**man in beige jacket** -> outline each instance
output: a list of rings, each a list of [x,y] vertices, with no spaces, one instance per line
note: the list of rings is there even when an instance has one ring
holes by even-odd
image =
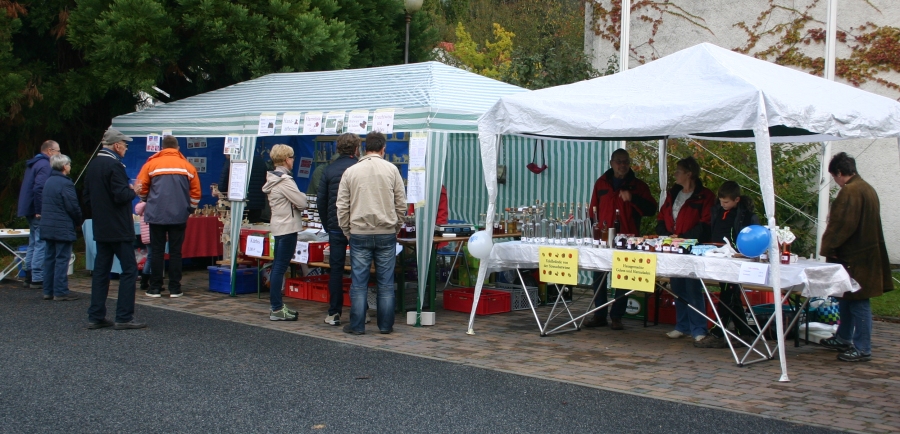
[[[374,258],[378,293],[377,300],[377,324],[381,334],[392,333],[394,321],[394,275],[396,240],[406,208],[406,199],[403,181],[397,167],[384,160],[386,139],[382,133],[372,132],[366,136],[366,155],[344,172],[339,186],[336,206],[339,225],[345,236],[349,237],[352,281],[350,291],[351,302],[350,323],[343,328],[344,332],[359,335],[365,333],[365,311],[367,307],[367,288],[371,265]]]

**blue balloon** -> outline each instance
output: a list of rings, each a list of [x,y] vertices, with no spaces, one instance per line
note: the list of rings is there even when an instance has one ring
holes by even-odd
[[[738,251],[746,257],[757,257],[766,252],[770,245],[771,239],[770,231],[765,227],[758,225],[750,225],[741,230],[738,235],[736,241]]]

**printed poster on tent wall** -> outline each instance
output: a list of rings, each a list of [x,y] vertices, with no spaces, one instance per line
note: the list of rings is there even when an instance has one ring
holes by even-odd
[[[299,112],[293,113],[286,113],[283,115],[281,127],[280,135],[298,135],[301,125],[301,116]]]
[[[349,113],[347,125],[347,132],[360,135],[366,134],[368,130],[368,120],[369,112],[366,110],[361,110],[359,111],[352,111]]]
[[[275,135],[275,126],[277,115],[276,113],[263,113],[260,115],[257,135],[262,136]]]
[[[147,135],[146,146],[146,152],[151,152],[155,153],[160,151],[160,136],[155,134]]]
[[[324,129],[323,134],[339,134],[343,133],[345,114],[344,112],[330,112],[326,115],[325,120]]]
[[[320,112],[310,112],[305,114],[303,122],[303,135],[317,135],[322,133],[323,126],[322,123],[323,119],[323,114]]]
[[[186,140],[186,145],[187,149],[207,148],[207,142],[205,137],[188,137]]]
[[[394,110],[379,109],[373,114],[372,125],[372,131],[378,131],[384,134],[393,134],[394,118]]]

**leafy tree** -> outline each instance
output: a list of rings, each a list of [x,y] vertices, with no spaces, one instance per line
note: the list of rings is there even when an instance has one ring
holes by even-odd
[[[485,41],[485,46],[481,49],[466,31],[461,22],[457,27],[457,39],[456,48],[453,54],[460,62],[473,72],[495,79],[499,79],[507,74],[510,66],[514,34],[505,30],[498,23],[493,25],[495,42]]]

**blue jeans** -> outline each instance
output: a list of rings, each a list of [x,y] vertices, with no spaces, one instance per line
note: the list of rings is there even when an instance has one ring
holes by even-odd
[[[706,312],[705,298],[701,281],[696,279],[682,278],[672,278],[670,281],[672,292],[679,297],[682,301],[691,305],[701,312]],[[694,337],[707,335],[707,321],[700,313],[696,312],[681,302],[676,302],[676,325],[675,330]]]
[[[73,242],[61,241],[53,241],[47,240],[43,269],[44,271],[43,294],[47,296],[65,296],[69,294],[68,281],[68,266],[73,247]]]
[[[147,244],[146,247],[147,251],[147,255],[145,261],[143,269],[141,274],[146,275],[151,275],[152,268],[151,266],[151,262],[152,248],[150,244]]]
[[[606,319],[608,310],[610,318],[617,319],[621,319],[626,312],[628,298],[623,296],[629,291],[621,289],[616,289],[615,294],[616,300],[611,304],[611,309],[607,306],[594,313],[601,318]],[[609,273],[603,272],[594,272],[593,277],[593,282],[592,287],[595,292],[600,291],[595,300],[595,306],[600,306],[608,302],[607,281],[602,278]],[[599,288],[601,280],[603,280],[603,286]]]
[[[91,298],[91,304],[88,311],[89,321],[95,323],[105,319],[106,315],[106,303],[110,282],[110,273],[113,263],[113,255],[119,260],[122,270],[119,281],[118,295],[115,322],[121,323],[130,322],[133,318],[135,302],[135,286],[137,275],[137,265],[132,241],[118,242],[98,242],[96,255],[92,273]]]
[[[861,353],[867,355],[871,354],[872,313],[869,299],[861,300],[847,300],[842,298],[838,298],[838,304],[840,317],[840,321],[836,335],[838,341],[849,345],[851,344]]]
[[[31,271],[31,280],[34,282],[43,282],[43,268],[46,243],[40,237],[40,225],[41,219],[36,217],[26,217],[29,224],[29,242],[27,250],[23,269],[26,271]]]
[[[371,266],[374,257],[377,285],[377,324],[380,331],[392,331],[394,323],[394,313],[395,301],[394,274],[396,250],[396,234],[366,235],[357,235],[352,234],[349,238],[352,282],[350,292],[351,301],[350,316],[350,328],[355,331],[365,331],[365,312],[367,308],[367,289]]]
[[[271,310],[274,312],[282,309],[283,305],[282,296],[282,291],[284,280],[284,276],[296,251],[297,239],[297,233],[291,233],[285,235],[275,236],[274,255],[272,269],[270,277],[270,298]]]
[[[346,259],[346,251],[349,241],[341,231],[328,231],[330,253],[329,258],[330,274],[328,288],[329,286],[329,304],[328,315],[342,314],[343,294],[343,276]]]

